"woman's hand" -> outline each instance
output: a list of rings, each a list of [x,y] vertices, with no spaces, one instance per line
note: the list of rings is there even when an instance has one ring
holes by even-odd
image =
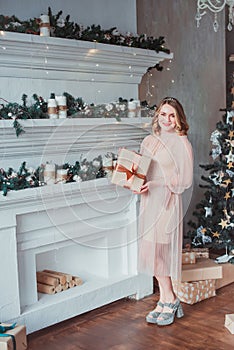
[[[134,194],[142,194],[148,192],[149,188],[148,183],[146,183],[141,187],[140,192],[136,191],[133,191]]]

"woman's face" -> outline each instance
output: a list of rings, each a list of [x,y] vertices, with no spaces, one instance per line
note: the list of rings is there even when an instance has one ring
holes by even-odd
[[[158,116],[158,120],[159,126],[160,126],[162,131],[166,131],[168,132],[175,131],[176,123],[176,112],[174,108],[170,105],[168,104],[164,104],[161,108],[161,109]]]

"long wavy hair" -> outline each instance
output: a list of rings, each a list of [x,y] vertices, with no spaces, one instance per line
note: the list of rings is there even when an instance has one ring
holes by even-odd
[[[179,101],[175,98],[171,97],[164,97],[158,106],[155,112],[155,114],[152,121],[152,127],[153,133],[158,134],[160,134],[161,127],[159,126],[158,119],[161,109],[163,105],[167,104],[171,106],[175,109],[176,115],[175,114],[176,120],[176,125],[175,130],[180,136],[187,135],[187,132],[189,128],[189,126],[187,122],[185,113],[183,107]]]

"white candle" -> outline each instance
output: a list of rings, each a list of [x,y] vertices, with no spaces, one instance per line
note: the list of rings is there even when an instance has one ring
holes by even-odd
[[[56,119],[58,118],[57,109],[57,104],[55,99],[48,99],[47,106],[47,111],[50,119]]]
[[[128,104],[128,117],[131,118],[136,117],[136,105],[135,101],[129,101]]]
[[[141,117],[141,107],[140,100],[134,100],[133,102],[135,103],[136,109],[136,117]]]
[[[49,16],[47,15],[41,15],[40,18],[40,36],[50,36],[50,25]]]
[[[48,185],[54,184],[55,182],[55,164],[52,164],[48,163],[45,165],[44,174],[44,182]]]
[[[56,100],[58,107],[58,114],[59,118],[66,118],[67,116],[67,105],[66,96],[56,96]]]
[[[67,169],[58,169],[57,172],[57,182],[60,182],[65,183],[67,179]]]

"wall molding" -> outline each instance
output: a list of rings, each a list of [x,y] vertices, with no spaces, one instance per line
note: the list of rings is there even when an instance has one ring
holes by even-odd
[[[75,40],[50,37],[41,37],[36,35],[7,32],[0,32],[0,45],[2,49],[0,57],[0,66],[4,68],[1,73],[1,77],[24,77],[37,79],[54,80],[59,80],[64,79],[72,81],[109,82],[139,84],[143,74],[145,74],[148,68],[167,59],[172,59],[174,54],[168,54],[161,52],[157,53],[153,50],[144,49],[113,45]]]

